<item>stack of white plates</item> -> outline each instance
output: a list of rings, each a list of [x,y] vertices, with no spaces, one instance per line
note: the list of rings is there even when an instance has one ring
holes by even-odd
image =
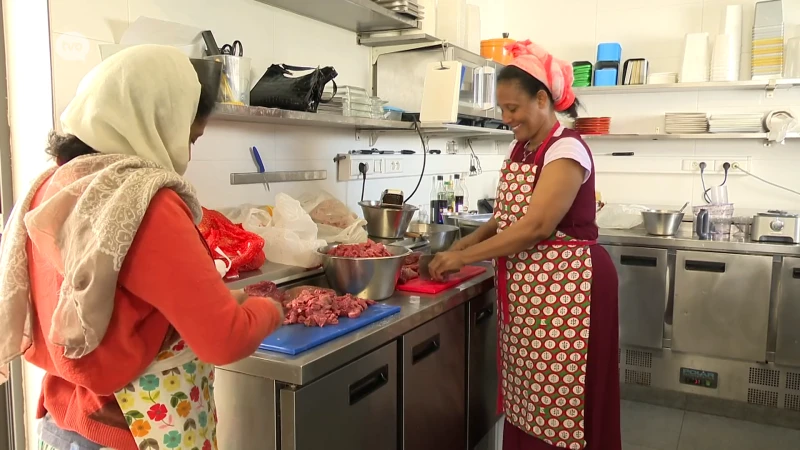
[[[709,37],[708,33],[690,33],[686,35],[682,65],[680,75],[680,83],[701,82],[705,82],[709,81],[709,64],[710,60],[709,47]]]
[[[709,125],[709,131],[712,133],[757,133],[764,132],[763,125],[763,114],[759,113],[743,113],[741,114],[712,114],[708,121]]]
[[[706,113],[666,113],[665,130],[667,134],[683,134],[706,133],[708,130],[708,118]]]
[[[782,0],[770,0],[756,3],[752,42],[752,52],[751,73],[753,79],[769,79],[781,77],[783,73],[784,57],[784,30]]]
[[[654,73],[649,75],[647,79],[647,84],[674,84],[678,82],[678,74],[673,72],[669,73]]]

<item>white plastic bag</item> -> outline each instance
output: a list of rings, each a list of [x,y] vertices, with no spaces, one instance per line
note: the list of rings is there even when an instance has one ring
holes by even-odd
[[[641,212],[650,209],[644,206],[638,205],[607,204],[597,213],[596,222],[599,228],[612,229],[631,229],[640,225],[644,222]]]
[[[304,210],[318,226],[318,238],[323,239],[329,243],[362,243],[367,241],[367,234],[364,228],[366,221],[360,218],[350,210],[344,203],[325,191],[302,194],[298,199]]]

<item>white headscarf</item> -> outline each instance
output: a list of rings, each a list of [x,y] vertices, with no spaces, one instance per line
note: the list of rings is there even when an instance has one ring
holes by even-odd
[[[181,175],[185,173],[190,156],[189,134],[198,106],[201,88],[196,71],[184,53],[174,47],[151,45],[140,45],[119,52],[97,66],[81,81],[75,97],[60,117],[64,133],[74,135],[100,153],[134,155],[156,163]]]
[[[29,238],[38,252],[64,278],[47,340],[62,347],[67,358],[80,358],[94,351],[103,339],[112,316],[119,272],[153,196],[161,189],[172,189],[186,203],[196,224],[201,220],[202,210],[193,188],[183,177],[190,155],[190,129],[195,117],[201,90],[196,71],[187,57],[175,48],[149,45],[134,47],[118,53],[95,68],[82,80],[77,94],[61,117],[64,131],[77,137],[101,154],[78,157],[61,167],[48,170],[35,181],[26,195],[16,204],[3,236],[0,257],[0,382],[7,380],[7,362],[25,352],[32,344],[32,311],[26,244]],[[41,203],[31,210],[32,201],[40,188],[46,189]]]

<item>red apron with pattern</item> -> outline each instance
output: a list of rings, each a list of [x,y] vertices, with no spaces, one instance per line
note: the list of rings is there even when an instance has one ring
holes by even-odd
[[[592,278],[591,241],[578,240],[557,231],[546,241],[540,242],[535,248],[495,260],[499,307],[498,369],[500,380],[499,405],[510,423],[551,445],[578,450],[585,448],[584,413]],[[543,166],[543,151],[538,151],[533,164],[505,161],[501,172],[494,215],[500,233],[526,214],[534,186],[537,168]],[[557,124],[540,148],[544,150],[557,129]]]

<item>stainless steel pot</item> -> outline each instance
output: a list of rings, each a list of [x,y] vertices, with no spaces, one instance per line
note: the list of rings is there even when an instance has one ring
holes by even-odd
[[[448,250],[458,237],[459,233],[459,227],[451,225],[430,224],[414,223],[409,226],[406,235],[412,237],[422,237],[426,238],[430,245],[432,253]]]
[[[648,210],[641,213],[643,217],[645,228],[648,234],[659,236],[673,236],[678,231],[685,213],[672,210]]]
[[[462,238],[477,230],[482,225],[487,222],[492,218],[493,214],[458,214],[454,215],[445,216],[445,224],[452,225],[459,227],[461,239]]]
[[[361,298],[375,300],[383,300],[392,296],[399,278],[405,256],[412,252],[406,248],[390,245],[385,246],[393,256],[374,258],[353,258],[332,256],[328,255],[329,251],[339,245],[325,246],[317,251],[322,257],[324,271],[330,287],[341,293],[349,293]]]
[[[402,208],[392,208],[382,207],[380,201],[363,201],[358,203],[361,207],[367,224],[366,228],[369,236],[390,239],[396,239],[404,237],[406,230],[418,208],[411,205],[404,204]]]

